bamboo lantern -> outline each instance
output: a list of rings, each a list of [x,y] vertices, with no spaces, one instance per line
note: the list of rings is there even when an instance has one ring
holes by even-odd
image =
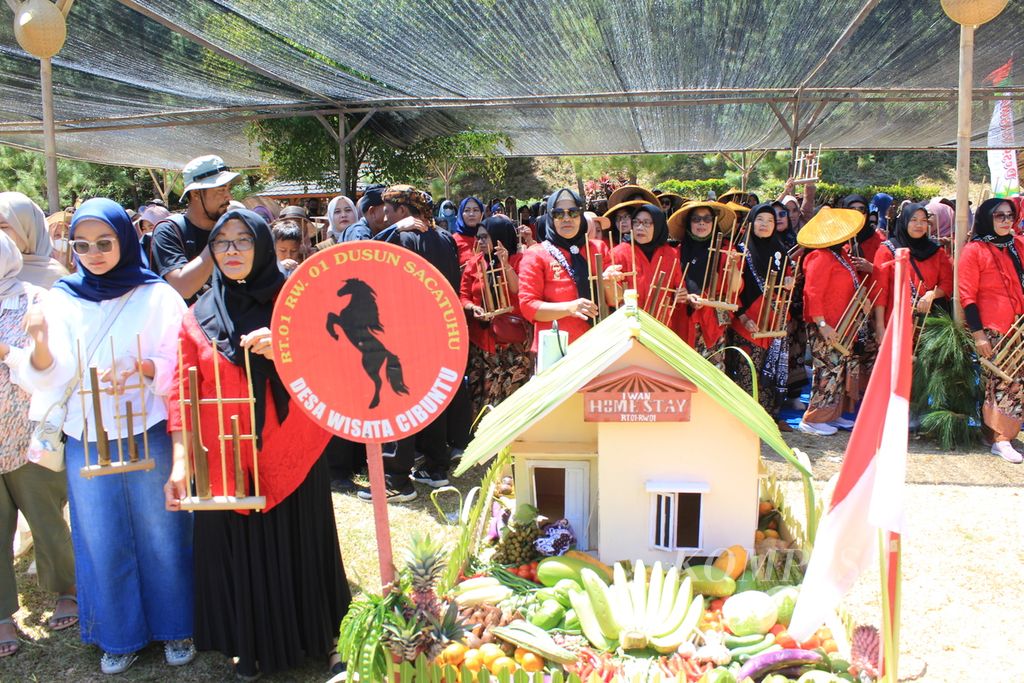
[[[48,59],[56,55],[64,45],[67,34],[65,15],[58,6],[48,0],[25,0],[17,10],[14,25],[15,36],[18,43],[26,52],[40,59]]]

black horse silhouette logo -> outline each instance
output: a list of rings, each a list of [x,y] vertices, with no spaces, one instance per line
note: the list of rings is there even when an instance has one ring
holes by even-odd
[[[374,289],[360,279],[351,278],[346,280],[337,293],[338,297],[351,296],[348,305],[337,314],[329,312],[326,322],[327,333],[336,340],[340,339],[335,328],[340,327],[347,338],[362,355],[362,367],[374,384],[375,392],[368,408],[375,408],[379,403],[383,383],[380,374],[381,367],[386,365],[386,375],[392,390],[397,394],[408,394],[409,390],[404,382],[402,366],[399,357],[387,349],[377,335],[383,332]]]

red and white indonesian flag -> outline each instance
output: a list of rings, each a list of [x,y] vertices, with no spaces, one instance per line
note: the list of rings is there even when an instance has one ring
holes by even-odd
[[[1006,197],[1019,194],[1020,186],[1017,161],[1012,100],[1007,99],[996,101],[989,127],[987,142],[989,149],[987,154],[991,180],[992,194],[996,197]],[[1008,83],[1013,63],[1012,57],[1008,62],[988,75],[982,82],[998,86]]]
[[[907,249],[897,251],[894,277],[895,291],[893,310],[848,446],[830,506],[818,529],[811,558],[789,629],[790,634],[800,642],[809,638],[835,610],[861,574],[879,557],[879,531],[901,534],[903,524],[905,475],[907,450],[913,325],[910,302]]]

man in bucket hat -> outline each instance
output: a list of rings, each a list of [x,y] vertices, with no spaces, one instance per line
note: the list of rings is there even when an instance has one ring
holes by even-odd
[[[239,174],[231,171],[218,155],[205,155],[192,160],[185,165],[183,173],[185,185],[181,200],[188,203],[185,213],[172,215],[156,226],[153,233],[152,262],[153,269],[170,284],[191,304],[208,282],[213,272],[213,258],[206,248],[209,234],[219,218],[228,210],[231,199],[231,186],[239,179]]]

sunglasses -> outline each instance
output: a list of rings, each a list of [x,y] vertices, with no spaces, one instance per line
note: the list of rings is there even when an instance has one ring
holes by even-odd
[[[255,239],[252,237],[241,237],[234,240],[215,240],[209,244],[213,253],[225,253],[232,249],[240,252],[252,250],[255,244]]]
[[[551,217],[556,220],[569,219],[577,219],[581,214],[580,210],[575,208],[567,209],[556,209],[551,210]]]
[[[999,212],[991,214],[993,221],[1012,221],[1014,218],[1014,214],[1007,212]]]
[[[714,219],[712,215],[695,215],[691,217],[691,223],[713,223]]]
[[[94,249],[100,253],[110,253],[113,249],[116,242],[116,238],[102,238],[94,242],[78,239],[69,241],[72,249],[77,255],[84,255],[89,253]]]

